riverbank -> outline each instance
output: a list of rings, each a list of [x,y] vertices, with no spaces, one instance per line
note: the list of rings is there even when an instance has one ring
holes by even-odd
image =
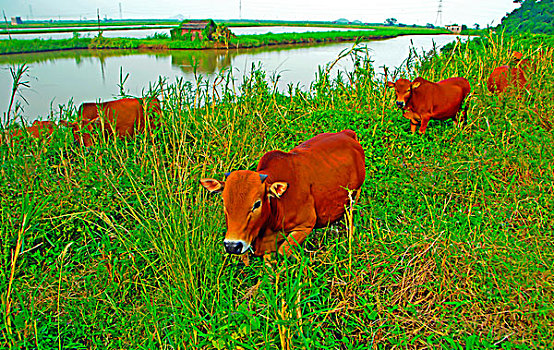
[[[158,129],[125,142],[110,137],[85,150],[74,143],[69,130],[57,129],[49,143],[25,138],[15,148],[0,143],[0,284],[3,325],[0,329],[0,348],[153,349],[164,348],[249,349],[427,348],[496,349],[550,348],[554,336],[552,299],[554,190],[553,117],[554,49],[537,35],[534,42],[493,37],[490,41],[455,45],[448,53],[416,56],[406,66],[406,77],[422,76],[435,81],[454,76],[468,77],[472,88],[467,127],[457,128],[450,122],[431,121],[425,135],[412,135],[394,102],[394,92],[377,76],[369,59],[359,58],[355,69],[335,79],[322,72],[307,92],[291,89],[290,96],[277,92],[263,71],[255,70],[243,83],[239,93],[223,81],[219,95],[202,79],[195,84],[183,80],[155,89],[164,102]],[[248,267],[223,252],[225,222],[221,197],[207,195],[198,180],[207,177],[222,179],[229,170],[254,169],[262,154],[275,149],[287,151],[316,134],[351,129],[356,132],[366,155],[366,179],[350,220],[314,231],[290,260],[281,258],[269,268],[256,257]],[[512,52],[519,51],[534,62],[528,90],[517,98],[501,98],[486,91],[486,76],[496,67],[510,61]],[[64,108],[64,118],[76,118],[69,108]]]
[[[448,34],[449,32],[443,29],[413,28],[383,27],[374,27],[373,30],[316,32],[251,35],[244,35],[232,37],[228,43],[209,41],[190,41],[172,40],[164,37],[142,39],[124,38],[107,38],[100,36],[92,38],[83,38],[76,36],[71,39],[49,40],[36,39],[32,40],[0,40],[0,54],[13,54],[48,51],[83,49],[144,49],[167,50],[200,49],[226,49],[249,48],[276,45],[288,45],[312,43],[324,43],[363,40],[375,40],[391,38],[403,35]]]

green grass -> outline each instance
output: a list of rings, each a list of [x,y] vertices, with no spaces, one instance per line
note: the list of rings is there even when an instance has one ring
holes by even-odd
[[[371,63],[359,51],[356,69],[331,80],[323,68],[307,93],[290,88],[290,96],[276,93],[263,72],[255,69],[235,92],[231,87],[212,96],[214,82],[178,82],[159,90],[165,100],[160,129],[128,141],[106,140],[87,150],[77,147],[65,130],[58,130],[49,144],[27,139],[18,147],[0,146],[0,229],[1,343],[6,347],[39,348],[104,348],[331,349],[402,348],[507,349],[548,348],[554,340],[553,271],[554,162],[552,126],[553,46],[541,46],[544,54],[539,58],[537,44],[493,36],[490,40],[460,44],[441,55],[413,56],[397,77],[423,76],[433,81],[459,75],[469,78],[472,88],[468,128],[458,129],[450,122],[431,122],[425,136],[411,135],[408,123],[394,106],[392,93],[374,73]],[[282,259],[271,269],[255,258],[249,268],[222,252],[224,222],[220,197],[208,195],[197,182],[202,177],[222,178],[224,171],[255,168],[259,158],[270,149],[288,150],[317,133],[355,129],[366,153],[367,176],[359,204],[355,208],[352,226],[342,223],[313,232],[293,259]],[[487,93],[485,80],[495,66],[507,63],[514,48],[536,60],[529,91],[505,99]],[[548,37],[534,37],[533,43],[548,41]],[[75,117],[66,109],[64,118]]]
[[[130,38],[107,38],[102,36],[91,38],[83,38],[75,36],[71,39],[0,40],[0,54],[9,54],[61,50],[84,49],[165,49],[209,49],[227,47],[222,43],[207,41],[174,40],[159,38],[134,39]],[[320,43],[329,42],[384,39],[404,35],[433,34],[448,33],[441,29],[385,27],[373,27],[375,31],[355,31],[341,32],[337,31],[304,33],[265,34],[259,35],[243,35],[232,38],[228,46],[230,48],[249,48],[273,45]]]

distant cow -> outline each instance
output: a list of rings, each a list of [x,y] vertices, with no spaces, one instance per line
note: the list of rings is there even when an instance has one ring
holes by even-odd
[[[200,184],[213,193],[222,192],[227,231],[224,241],[225,250],[231,254],[243,254],[252,248],[254,255],[258,256],[277,251],[281,254],[289,255],[293,247],[302,243],[314,228],[324,226],[341,218],[349,201],[347,189],[355,191],[357,197],[365,177],[365,159],[363,150],[354,131],[346,130],[336,133],[322,133],[302,143],[288,152],[275,150],[267,153],[261,158],[256,171],[240,170],[229,173],[224,182],[213,179],[202,179]]]
[[[48,139],[53,132],[55,124],[50,121],[34,121],[32,125],[23,129],[19,129],[9,132],[5,132],[5,141],[8,145],[11,141],[12,142],[18,143],[25,134],[37,139],[42,139],[40,138]]]
[[[155,127],[155,117],[161,113],[160,102],[156,98],[150,101],[146,107],[144,104],[145,99],[137,98],[126,98],[118,100],[99,103],[83,103],[78,110],[78,117],[81,121],[72,123],[63,122],[64,125],[72,127],[74,132],[75,139],[81,142],[87,147],[91,146],[93,142],[91,135],[82,131],[91,131],[96,128],[103,130],[108,135],[113,134],[115,129],[116,135],[121,138],[130,137],[134,136],[137,132],[142,132],[148,123],[151,128]]]
[[[488,78],[487,81],[487,88],[492,93],[496,92],[501,93],[505,91],[510,85],[520,89],[524,88],[527,84],[527,80],[525,71],[529,70],[530,60],[526,59],[522,60],[523,56],[520,52],[515,52],[512,54],[513,62],[512,66],[508,65],[505,65],[495,68]]]
[[[436,83],[418,77],[412,82],[406,79],[399,79],[395,83],[387,82],[388,87],[394,88],[396,93],[396,103],[398,107],[404,110],[403,116],[410,120],[410,127],[412,132],[415,133],[418,123],[422,123],[419,130],[421,134],[425,133],[429,120],[433,119],[438,120],[446,120],[452,118],[456,125],[458,122],[457,115],[461,108],[463,102],[470,93],[471,89],[467,79],[459,77],[450,78]],[[463,113],[463,119],[467,122],[467,103]]]

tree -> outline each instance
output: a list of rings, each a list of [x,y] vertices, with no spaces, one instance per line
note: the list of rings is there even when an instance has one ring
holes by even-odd
[[[397,19],[395,18],[388,18],[385,20],[385,24],[391,26],[396,24],[397,23]]]
[[[477,22],[476,24],[475,22],[474,27],[476,30],[480,29],[480,26]]]
[[[466,31],[468,29],[467,25],[463,24],[461,28],[463,30],[461,31]]]

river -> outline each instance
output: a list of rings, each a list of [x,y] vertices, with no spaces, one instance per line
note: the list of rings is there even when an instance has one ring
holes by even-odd
[[[190,81],[195,81],[194,66],[197,73],[212,80],[217,73],[224,69],[231,69],[237,82],[242,81],[243,74],[249,72],[252,64],[260,64],[269,77],[275,74],[279,75],[278,88],[281,92],[286,90],[289,83],[306,90],[314,80],[319,66],[333,62],[342,51],[350,49],[354,43],[346,42],[321,45],[267,47],[255,49],[228,50],[194,50],[160,51],[86,50],[10,55],[0,56],[0,111],[3,118],[8,108],[12,84],[10,69],[14,65],[25,63],[29,66],[28,76],[24,79],[29,82],[30,88],[23,88],[16,99],[24,109],[20,113],[28,122],[38,119],[47,119],[49,115],[57,116],[59,105],[67,105],[70,100],[76,105],[86,102],[111,99],[119,95],[120,72],[129,76],[124,85],[126,94],[141,96],[148,86],[163,77],[170,83],[181,78]],[[438,48],[457,39],[455,35],[416,35],[361,43],[368,48],[377,72],[382,72],[382,66],[397,67],[406,59],[412,46],[420,52],[430,50],[434,43]],[[339,61],[333,69],[333,75],[338,71],[351,71],[353,63],[348,57]]]

